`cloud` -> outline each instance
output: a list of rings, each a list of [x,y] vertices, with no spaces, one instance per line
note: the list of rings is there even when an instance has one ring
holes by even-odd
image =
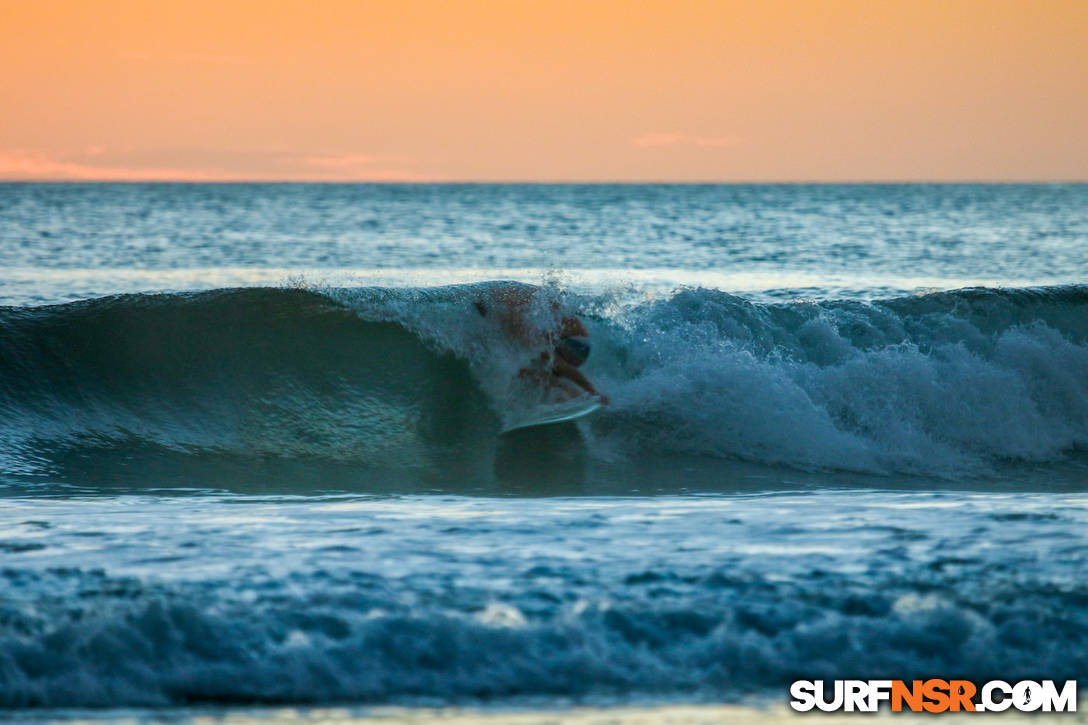
[[[410,163],[410,160],[400,157],[377,156],[365,154],[341,154],[339,155],[313,155],[302,158],[302,162],[311,166],[325,168],[345,168],[365,166],[371,166],[377,164],[390,164],[394,165]]]
[[[253,63],[252,59],[242,56],[200,52],[189,52],[158,55],[144,51],[122,50],[115,53],[116,57],[126,61],[149,62],[163,61],[168,62],[226,65],[249,65]]]
[[[143,51],[123,50],[118,50],[115,54],[118,59],[129,61],[150,61],[155,59],[151,54]]]
[[[419,169],[374,164],[393,164],[388,158],[357,154],[347,154],[339,156],[303,155],[285,158],[277,169],[251,170],[239,168],[169,166],[158,164],[120,163],[103,158],[106,150],[91,146],[82,156],[59,158],[38,152],[22,151],[0,151],[0,179],[11,180],[232,182],[254,181],[403,182],[445,181],[442,175]]]
[[[153,181],[200,181],[233,180],[211,171],[198,169],[135,168],[93,164],[53,159],[43,155],[20,152],[0,153],[0,178],[19,180]]]
[[[190,52],[177,55],[171,59],[182,62],[228,65],[247,65],[252,64],[252,60],[246,57],[240,56],[226,55],[203,53],[194,53]]]
[[[740,145],[743,141],[741,137],[724,135],[718,136],[703,136],[679,133],[651,133],[636,138],[634,142],[636,146],[644,148],[675,146],[690,146],[706,148],[722,148]]]

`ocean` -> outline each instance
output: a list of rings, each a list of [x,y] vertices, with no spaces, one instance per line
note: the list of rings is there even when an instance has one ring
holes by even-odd
[[[24,720],[296,719],[529,718],[583,723],[587,707],[606,719],[700,721],[783,706],[793,679],[1076,679],[1088,686],[1088,185],[637,185],[11,184],[0,186],[0,718]],[[593,347],[582,371],[610,401],[598,414],[569,423],[499,434],[518,402],[512,383],[534,353],[477,306],[513,284],[531,285],[530,323],[547,327],[549,315],[578,315]]]

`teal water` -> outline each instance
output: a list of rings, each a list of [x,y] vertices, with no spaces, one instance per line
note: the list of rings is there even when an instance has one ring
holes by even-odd
[[[1088,185],[871,185],[729,186],[0,184],[0,543],[0,705],[25,717],[57,708],[190,707],[279,704],[472,706],[782,700],[793,678],[1083,678],[1088,669],[1088,457]],[[585,321],[594,350],[584,369],[612,404],[580,423],[501,435],[512,378],[527,355],[473,306],[501,280],[519,280]]]

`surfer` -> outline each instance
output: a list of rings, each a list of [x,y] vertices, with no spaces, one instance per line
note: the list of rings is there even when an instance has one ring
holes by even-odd
[[[573,315],[563,316],[560,335],[552,354],[552,375],[572,381],[591,395],[597,396],[603,405],[610,402],[608,397],[598,391],[595,387],[578,368],[585,362],[589,355],[591,348],[588,338],[588,332],[580,319]],[[547,357],[542,357],[543,362],[547,362]]]
[[[488,317],[493,312],[504,332],[526,348],[552,348],[541,351],[535,364],[519,371],[519,377],[530,379],[535,378],[546,385],[569,380],[604,404],[610,402],[578,368],[585,363],[591,349],[588,330],[580,319],[572,314],[563,314],[550,329],[543,329],[529,318],[538,289],[529,285],[509,284],[492,289],[486,298],[477,299],[474,305],[481,316]],[[548,311],[553,319],[561,312],[558,302],[553,301]],[[579,392],[573,391],[572,397]]]

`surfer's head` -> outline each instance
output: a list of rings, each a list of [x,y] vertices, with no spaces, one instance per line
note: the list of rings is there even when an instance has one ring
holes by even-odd
[[[573,315],[566,315],[562,317],[558,330],[560,338],[584,337],[588,336],[588,332],[585,326],[577,316]]]
[[[576,367],[582,365],[589,356],[591,348],[587,337],[583,336],[563,337],[559,342],[556,348],[556,354],[566,362]]]

